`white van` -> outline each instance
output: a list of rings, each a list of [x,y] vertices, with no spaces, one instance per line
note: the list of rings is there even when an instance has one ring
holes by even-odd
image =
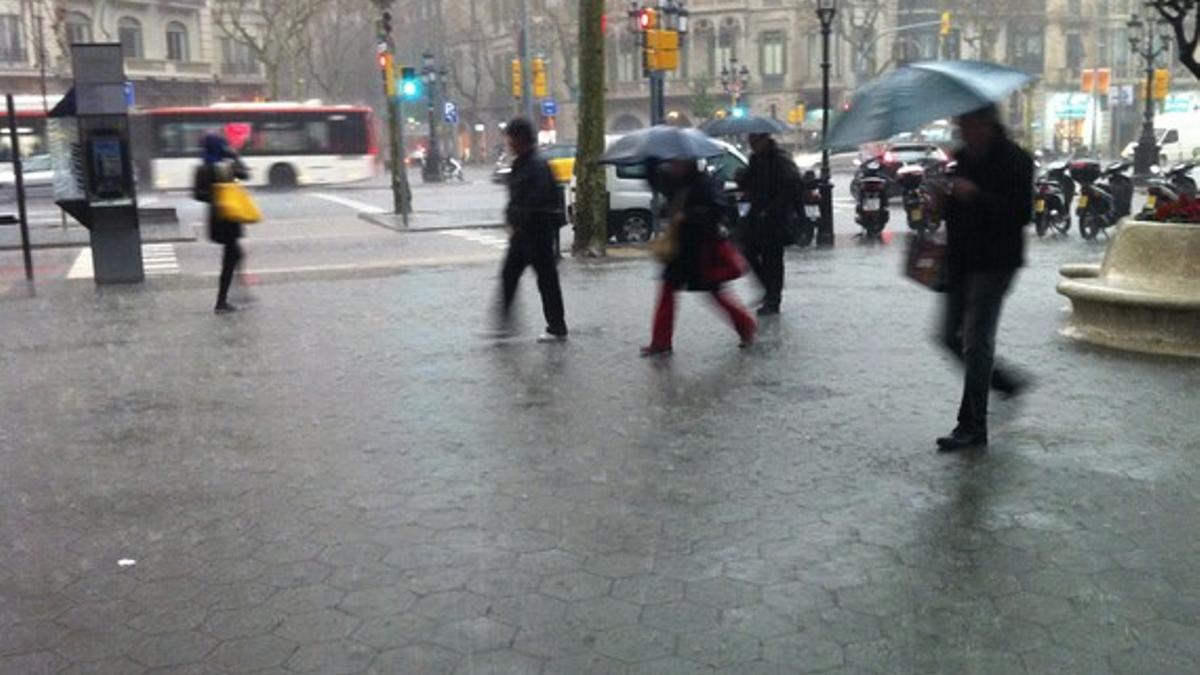
[[[646,180],[644,165],[619,166],[605,165],[606,175],[606,189],[609,197],[608,212],[608,228],[610,237],[615,237],[618,242],[638,243],[648,241],[653,233],[652,194]],[[735,178],[738,171],[748,166],[748,161],[745,155],[732,145],[718,139],[711,139],[723,148],[724,154],[705,161],[709,169],[724,183],[727,190],[736,189]],[[566,194],[568,220],[574,223],[575,181],[573,177]],[[620,136],[606,136],[607,147]]]
[[[1157,115],[1154,120],[1156,141],[1160,145],[1158,163],[1164,166],[1184,161],[1189,161],[1200,157],[1200,111],[1191,113],[1165,113]],[[1133,158],[1137,139],[1126,146],[1121,156],[1126,159]]]

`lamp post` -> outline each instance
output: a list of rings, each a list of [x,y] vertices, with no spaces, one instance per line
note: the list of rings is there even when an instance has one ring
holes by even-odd
[[[428,147],[424,166],[422,170],[422,178],[425,183],[436,183],[442,181],[442,174],[441,170],[442,162],[440,145],[438,136],[436,103],[439,83],[439,75],[445,75],[437,70],[432,52],[425,52],[422,56],[422,74],[427,88],[428,104],[428,124],[429,130]]]
[[[720,83],[723,90],[731,98],[731,115],[733,110],[739,107],[740,101],[743,94],[748,88],[751,74],[749,68],[743,63],[739,68],[739,62],[736,57],[732,57],[727,65],[723,66],[720,75]]]
[[[651,62],[655,59],[661,59],[665,54],[660,53],[662,45],[656,44],[656,40],[668,32],[677,34],[675,45],[680,48],[690,26],[690,14],[682,0],[630,0],[627,12],[631,29],[639,38],[639,48],[643,54],[643,71],[650,84],[650,116],[651,126],[665,123],[665,96],[664,75],[667,70],[674,70],[678,57],[677,52],[672,55],[673,63],[669,65]]]
[[[836,15],[836,0],[818,0],[816,9],[821,28],[822,44],[822,146],[820,188],[820,221],[817,229],[816,244],[820,247],[830,247],[834,246],[832,192],[833,188],[830,177],[830,153],[827,142],[829,127],[829,114],[831,106],[830,77],[831,65],[830,61],[832,24]]]
[[[1146,22],[1135,12],[1127,23],[1131,48],[1135,55],[1142,57],[1145,61],[1145,75],[1146,79],[1142,131],[1134,151],[1134,175],[1143,177],[1149,175],[1150,167],[1157,162],[1159,150],[1154,129],[1154,93],[1155,63],[1158,56],[1170,50],[1170,35],[1161,35],[1161,44],[1156,45],[1157,29],[1157,22],[1153,21]]]

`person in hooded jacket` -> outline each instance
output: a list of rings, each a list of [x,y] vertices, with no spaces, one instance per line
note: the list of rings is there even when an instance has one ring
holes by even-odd
[[[748,194],[750,204],[744,248],[749,263],[764,289],[764,298],[757,312],[761,316],[772,316],[780,313],[785,272],[784,251],[789,234],[801,208],[800,173],[793,160],[783,152],[769,134],[750,134],[749,141],[752,150],[749,165],[738,177],[739,186]]]
[[[671,224],[668,234],[671,251],[662,273],[662,282],[654,318],[651,344],[641,349],[642,356],[669,354],[673,349],[673,334],[677,291],[684,290],[708,293],[727,315],[740,338],[740,346],[747,347],[753,343],[757,330],[757,323],[736,298],[724,288],[722,283],[711,281],[707,268],[711,263],[707,258],[714,246],[725,237],[721,229],[721,218],[726,209],[725,198],[716,180],[698,169],[695,161],[675,160],[659,165],[649,164],[647,174],[655,190],[664,195],[670,205]]]
[[[194,197],[199,201],[209,204],[208,233],[210,240],[223,246],[223,250],[217,300],[214,311],[219,314],[234,312],[238,308],[227,301],[234,274],[244,257],[240,244],[244,229],[241,224],[220,218],[218,210],[213,202],[213,184],[247,178],[248,172],[245,166],[220,135],[208,134],[202,140],[203,165],[197,169],[194,188]]]

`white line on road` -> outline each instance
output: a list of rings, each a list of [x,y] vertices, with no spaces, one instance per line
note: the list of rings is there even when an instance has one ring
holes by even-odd
[[[177,274],[180,272],[174,246],[173,244],[144,244],[142,248],[143,268],[147,276],[156,276]],[[68,272],[66,279],[90,279],[94,277],[94,265],[91,247],[81,248],[77,257]]]
[[[381,214],[387,211],[380,207],[356,200],[347,198],[337,195],[325,193],[309,193],[308,196],[344,206],[348,207],[362,213]]]
[[[442,234],[455,237],[493,248],[502,250],[506,248],[508,244],[508,239],[498,235],[485,233],[472,230],[460,230],[456,231],[446,231]]]

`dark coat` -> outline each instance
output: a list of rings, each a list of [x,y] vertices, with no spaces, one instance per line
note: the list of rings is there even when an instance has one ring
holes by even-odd
[[[508,181],[509,201],[506,211],[507,223],[519,234],[542,234],[553,233],[562,223],[562,202],[549,165],[534,149],[514,159]]]
[[[244,235],[242,223],[224,220],[218,217],[217,210],[212,200],[213,184],[230,181],[235,177],[245,177],[245,167],[236,161],[230,165],[220,163],[214,164],[204,163],[197,170],[194,183],[194,199],[209,204],[208,213],[208,234],[211,241],[222,244],[233,244]]]
[[[1001,132],[986,156],[975,158],[961,151],[957,155],[957,175],[974,183],[980,189],[973,202],[964,205],[951,197],[947,205],[948,241],[947,265],[951,281],[973,272],[1013,272],[1024,264],[1025,235],[1024,229],[1031,219],[1033,207],[1033,162],[1030,156]]]
[[[663,280],[678,288],[694,291],[711,291],[721,286],[706,281],[703,273],[705,256],[711,249],[712,245],[723,237],[722,220],[727,208],[726,201],[721,187],[715,178],[696,171],[682,184],[668,191],[667,198],[674,202],[677,195],[682,195],[682,204],[672,204],[672,213],[681,209],[683,217],[679,235],[677,256],[664,267]]]
[[[801,201],[802,193],[800,173],[793,160],[770,140],[770,150],[761,153],[756,152],[751,155],[748,168],[739,178],[739,187],[746,192],[750,203],[750,223],[755,229],[778,234],[784,232],[789,219],[795,218],[802,207]]]

